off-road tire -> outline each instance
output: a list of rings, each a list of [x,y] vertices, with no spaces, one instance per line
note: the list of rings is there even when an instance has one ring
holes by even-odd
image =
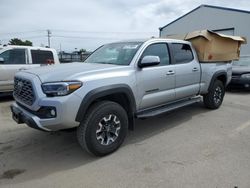
[[[127,114],[123,107],[117,103],[110,101],[102,101],[94,104],[90,107],[88,111],[80,125],[77,129],[77,138],[79,143],[81,147],[91,154],[98,156],[103,156],[111,153],[118,149],[123,142],[126,136],[128,129],[128,119]],[[107,145],[102,145],[105,143],[100,143],[100,140],[98,140],[97,132],[100,128],[100,123],[104,118],[108,119],[112,114],[115,118],[114,122],[120,122],[119,125],[120,126],[119,133],[115,140],[111,144]],[[111,121],[111,123],[104,122],[105,126],[108,124],[113,125]],[[101,134],[108,134],[106,129],[106,132]],[[111,135],[111,132],[106,138]]]
[[[221,105],[222,104],[225,93],[225,89],[224,85],[220,80],[216,80],[213,84],[209,91],[206,95],[203,96],[203,101],[205,106],[210,109],[218,109]]]

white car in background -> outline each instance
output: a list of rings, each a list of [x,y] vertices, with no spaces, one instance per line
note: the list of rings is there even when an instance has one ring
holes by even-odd
[[[59,59],[57,53],[55,49],[38,47],[22,46],[10,45],[6,45],[8,46],[1,46],[0,49],[0,93],[12,92],[14,87],[14,76],[17,71],[29,69],[42,66],[44,65],[59,64]]]

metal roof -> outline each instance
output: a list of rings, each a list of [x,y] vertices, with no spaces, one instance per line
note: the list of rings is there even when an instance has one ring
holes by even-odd
[[[250,11],[243,10],[230,8],[215,6],[211,5],[207,5],[203,4],[204,5],[201,5],[187,13],[173,21],[168,24],[164,26],[159,28],[160,31],[164,28],[172,24],[186,16],[199,9],[200,8],[204,7],[217,9],[231,11],[237,12],[250,14]]]
[[[134,42],[145,43],[143,42],[157,41],[162,42],[160,41],[169,42],[178,42],[176,43],[180,42],[185,43],[189,43],[189,42],[178,39],[165,38],[157,37],[152,37],[154,38],[143,39],[139,39],[125,40],[116,42],[108,43],[109,44],[124,43]]]

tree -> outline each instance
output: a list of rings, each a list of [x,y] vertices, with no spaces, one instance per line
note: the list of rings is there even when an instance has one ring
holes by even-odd
[[[32,46],[33,45],[31,41],[27,40],[23,41],[22,40],[17,38],[14,38],[9,41],[9,45],[15,45],[28,46]]]
[[[80,49],[79,52],[81,53],[85,53],[86,51],[86,49]]]

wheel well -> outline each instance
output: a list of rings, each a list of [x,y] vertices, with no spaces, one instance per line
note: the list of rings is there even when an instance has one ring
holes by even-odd
[[[222,82],[225,87],[226,85],[227,80],[226,75],[225,76],[224,74],[219,76],[218,75],[217,80],[223,81]]]
[[[110,94],[96,99],[91,103],[89,107],[93,105],[95,103],[101,101],[111,101],[115,102],[119,104],[124,108],[128,115],[129,121],[129,129],[132,130],[134,129],[134,110],[130,100],[129,100],[128,96],[124,93],[117,93],[113,94]]]
[[[210,91],[213,85],[216,80],[220,80],[223,84],[225,88],[226,86],[227,81],[227,77],[226,73],[221,73],[217,74],[214,74],[210,82],[210,84],[208,88],[208,93]]]

